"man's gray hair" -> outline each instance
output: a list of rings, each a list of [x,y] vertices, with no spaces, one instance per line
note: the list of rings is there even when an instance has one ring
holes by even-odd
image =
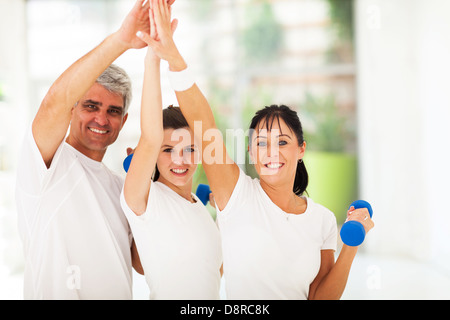
[[[131,80],[126,72],[121,68],[116,65],[112,64],[99,76],[96,82],[104,87],[111,92],[116,93],[122,95],[123,99],[124,106],[124,116],[127,112],[132,98],[132,93]]]

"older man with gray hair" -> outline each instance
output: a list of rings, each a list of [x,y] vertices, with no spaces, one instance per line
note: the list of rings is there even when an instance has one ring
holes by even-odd
[[[137,31],[149,32],[149,2],[138,0],[118,31],[110,35],[99,45],[68,68],[54,83],[45,97],[26,135],[19,162],[16,192],[16,199],[19,221],[19,230],[23,241],[25,258],[24,299],[132,299],[132,265],[139,270],[139,265],[128,223],[121,209],[119,197],[123,184],[122,179],[107,168],[102,161],[108,146],[115,141],[127,118],[127,111],[131,97],[131,85],[129,76],[121,69],[111,63],[128,49],[139,49],[147,45],[136,36]]]

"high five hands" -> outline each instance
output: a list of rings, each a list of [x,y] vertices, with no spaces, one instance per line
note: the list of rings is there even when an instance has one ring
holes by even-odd
[[[148,45],[152,49],[153,53],[161,59],[168,61],[171,71],[180,71],[186,68],[186,65],[175,44],[173,38],[173,34],[178,26],[178,19],[171,20],[171,4],[175,1],[157,0],[149,0],[149,11],[148,15],[150,28],[149,32],[142,30],[136,33],[136,36]]]
[[[146,33],[150,33],[149,14],[149,10],[151,6],[151,0],[138,0],[128,15],[127,15],[118,31],[116,33],[120,41],[124,46],[124,50],[131,49],[140,49],[146,47],[147,43],[136,36],[136,32],[141,31]],[[166,5],[171,6],[176,0],[167,0]]]

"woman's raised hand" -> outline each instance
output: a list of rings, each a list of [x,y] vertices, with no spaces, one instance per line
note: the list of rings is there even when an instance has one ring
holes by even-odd
[[[172,71],[179,71],[184,69],[187,67],[176,46],[173,39],[173,34],[175,31],[178,23],[178,19],[171,20],[171,10],[170,1],[169,3],[164,0],[150,0],[149,20],[150,22],[150,33],[138,32],[137,35],[140,39],[148,44],[159,58],[169,62],[169,66]]]

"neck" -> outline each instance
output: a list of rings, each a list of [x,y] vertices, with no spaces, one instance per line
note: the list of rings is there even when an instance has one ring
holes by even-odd
[[[260,185],[264,191],[275,205],[285,212],[299,214],[305,212],[306,208],[306,204],[305,200],[296,195],[293,191],[293,185],[288,184],[284,184],[279,186],[273,186],[269,184],[262,180],[260,180]]]
[[[71,135],[69,135],[66,140],[66,142],[78,151],[87,157],[91,159],[96,161],[101,162],[106,152],[106,149],[102,150],[92,150],[85,147],[74,139],[73,139]]]
[[[192,181],[190,181],[184,185],[180,186],[175,185],[169,181],[164,178],[164,177],[160,175],[158,182],[160,182],[166,185],[167,186],[179,195],[185,199],[191,202],[195,201],[192,198],[191,192],[192,188]]]

